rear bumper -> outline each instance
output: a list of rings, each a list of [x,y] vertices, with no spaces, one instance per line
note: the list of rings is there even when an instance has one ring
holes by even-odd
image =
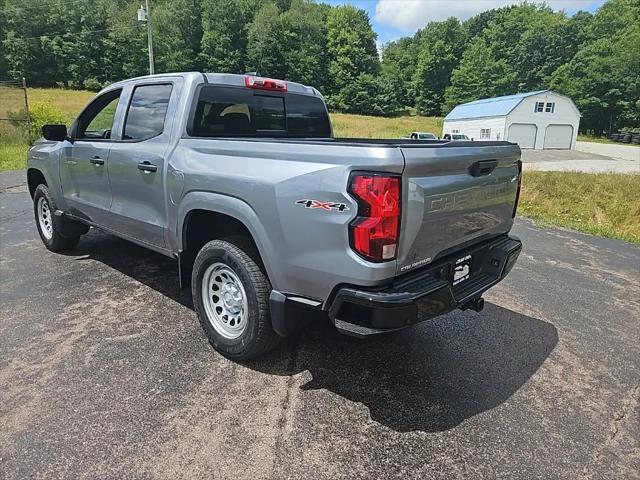
[[[464,308],[473,304],[484,292],[504,278],[515,264],[522,247],[521,241],[516,236],[503,236],[460,251],[437,262],[425,269],[396,278],[391,284],[375,289],[362,289],[355,287],[340,287],[336,293],[329,309],[329,316],[338,330],[346,334],[360,337],[399,329],[437,316],[458,308]],[[456,260],[468,255],[472,255],[470,274],[469,278],[454,285],[452,280]]]

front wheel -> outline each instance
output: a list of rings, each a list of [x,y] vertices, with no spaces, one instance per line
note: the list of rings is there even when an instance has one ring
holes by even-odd
[[[254,259],[258,257],[251,241],[243,236],[209,241],[199,252],[194,263],[192,278],[192,292],[194,304],[199,320],[212,346],[227,357],[238,360],[245,360],[254,358],[270,350],[276,346],[280,338],[272,328],[269,307],[270,283]]]
[[[54,252],[59,252],[71,249],[76,246],[79,240],[80,236],[88,231],[88,227],[77,222],[55,215],[56,205],[46,185],[42,184],[35,189],[33,200],[34,202],[34,214],[39,235],[46,248]]]

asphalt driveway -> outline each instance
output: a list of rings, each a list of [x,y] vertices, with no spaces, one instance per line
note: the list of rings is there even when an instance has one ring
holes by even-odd
[[[640,147],[627,145],[621,146],[617,145],[601,144],[590,142],[577,142],[576,150],[544,150],[522,149],[522,155],[523,169],[528,170],[553,171],[574,171],[588,173],[611,173],[640,174]]]
[[[243,365],[228,361],[210,348],[195,318],[188,294],[178,289],[175,262],[93,229],[73,252],[61,256],[46,251],[37,236],[26,187],[3,184],[0,199],[0,478],[170,478],[428,478],[615,479],[640,477],[640,247],[555,229],[542,229],[520,220],[515,229],[525,246],[519,262],[508,278],[487,295],[488,306],[482,313],[456,312],[397,334],[364,341],[341,336],[322,320],[266,357]]]

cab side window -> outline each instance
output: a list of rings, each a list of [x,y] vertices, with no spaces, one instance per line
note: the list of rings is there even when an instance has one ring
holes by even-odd
[[[116,111],[122,90],[118,89],[105,93],[94,100],[82,113],[79,117],[74,138],[79,139],[91,140],[110,139]]]
[[[143,140],[152,138],[161,134],[164,130],[165,119],[172,89],[172,84],[158,84],[156,85],[143,85],[135,87],[126,116],[123,137],[124,140]]]

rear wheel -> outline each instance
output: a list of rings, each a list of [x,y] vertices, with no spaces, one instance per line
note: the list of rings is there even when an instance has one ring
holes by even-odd
[[[254,358],[270,350],[276,346],[280,338],[272,328],[269,307],[269,298],[271,286],[266,276],[259,267],[252,243],[244,237],[230,237],[225,239],[210,241],[199,251],[194,264],[192,276],[192,292],[194,304],[201,325],[214,348],[229,358],[240,360]]]
[[[34,214],[39,235],[46,248],[55,252],[59,252],[71,249],[76,246],[81,235],[87,232],[89,227],[78,222],[70,220],[60,216],[55,216],[56,205],[46,185],[42,184],[36,188],[34,195]]]

